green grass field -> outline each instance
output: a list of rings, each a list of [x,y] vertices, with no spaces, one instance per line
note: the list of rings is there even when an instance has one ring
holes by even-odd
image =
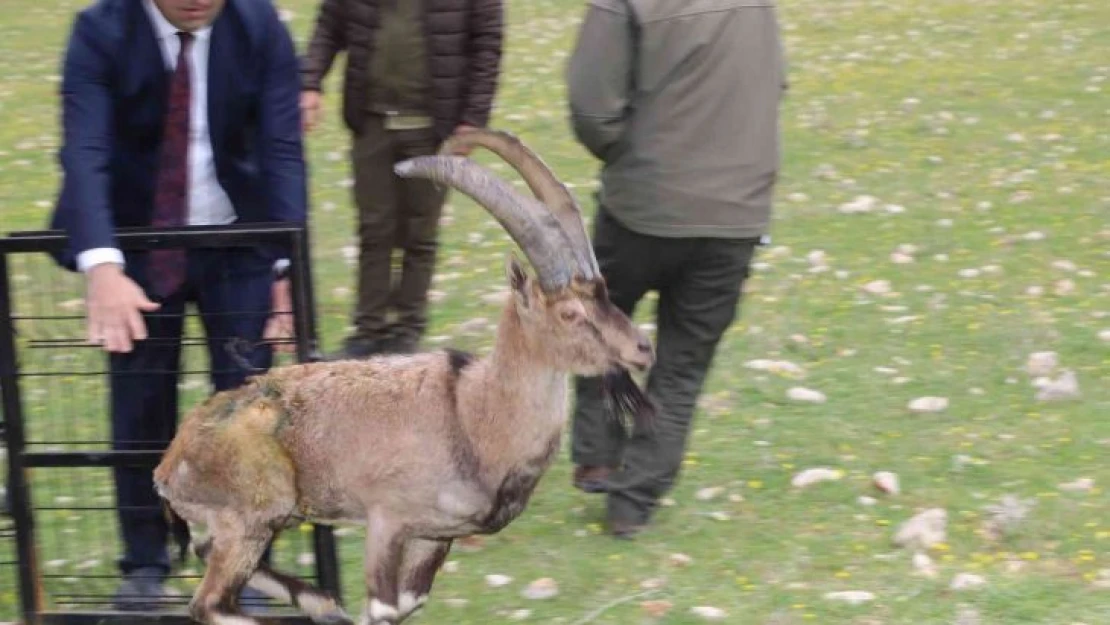
[[[632,544],[600,535],[604,501],[571,490],[565,452],[519,520],[475,551],[455,551],[420,622],[462,625],[511,621],[574,624],[698,623],[695,606],[720,607],[729,623],[760,625],[814,623],[865,625],[1096,625],[1110,622],[1110,136],[1110,4],[1102,2],[855,0],[783,0],[780,8],[792,83],[783,110],[784,161],[771,246],[763,251],[737,321],[726,337],[700,407],[682,479],[651,531]],[[56,192],[60,54],[77,1],[5,0],[0,12],[0,222],[4,231],[43,227]],[[507,6],[508,40],[495,124],[520,135],[572,186],[590,215],[597,164],[573,141],[567,127],[562,72],[585,3],[568,0],[512,0]],[[310,137],[314,266],[323,347],[334,349],[344,333],[352,300],[354,231],[347,136],[339,124],[338,71],[332,71],[324,126]],[[442,223],[442,250],[429,343],[481,350],[491,343],[489,331],[469,332],[474,318],[496,319],[498,307],[479,296],[500,289],[507,238],[488,215],[456,194]],[[109,518],[102,533],[84,531],[78,514],[45,512],[42,548],[62,573],[110,572],[114,549]],[[928,551],[936,576],[924,575],[891,539],[900,524],[927,507],[947,510],[947,539]],[[89,413],[51,410],[48,397],[26,397],[34,428],[59,423],[103,433],[102,388],[76,385],[66,392]],[[1079,382],[1078,398],[1041,402],[1025,365],[1031,352],[1052,351]],[[356,531],[342,537],[345,595],[354,611],[362,606],[361,548]],[[1009,496],[1030,504],[999,536],[986,530],[993,507]],[[283,0],[300,47],[314,19],[315,1]],[[842,478],[800,489],[790,484],[797,472],[816,467],[835,469]],[[520,592],[542,576],[556,579],[560,592],[549,600],[529,600]],[[884,496],[870,484],[874,471],[897,472],[903,492]],[[16,611],[12,572],[0,570],[0,616]],[[948,399],[941,412],[915,413],[908,404],[921,396]],[[825,597],[835,591],[869,591],[871,600],[855,606]],[[790,361],[799,373],[753,369],[755,360]],[[950,586],[961,573],[980,575],[986,584],[958,591]],[[793,386],[822,392],[821,404],[789,399]],[[110,502],[109,481],[90,478],[89,496]],[[48,478],[41,478],[36,503],[57,497]],[[506,586],[490,587],[486,575],[511,576]],[[636,314],[650,322],[651,301]]]

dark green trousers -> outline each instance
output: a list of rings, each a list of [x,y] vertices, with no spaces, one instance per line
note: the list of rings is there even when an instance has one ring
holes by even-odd
[[[424,179],[406,179],[398,177],[393,170],[394,164],[407,158],[436,153],[440,144],[433,129],[385,130],[381,116],[369,114],[363,130],[353,138],[352,161],[355,181],[354,196],[358,211],[359,255],[357,304],[354,316],[354,340],[381,339],[391,334],[420,338],[427,327],[427,297],[436,264],[438,227],[447,188]],[[394,272],[393,249],[401,249],[399,272]]]
[[[656,352],[658,360],[649,373],[646,391],[659,412],[655,427],[651,432],[635,431],[629,436],[606,407],[601,394],[600,378],[575,378],[576,401],[572,429],[572,459],[575,464],[617,468],[609,478],[608,513],[610,520],[636,524],[647,523],[660,498],[675,484],[684,457],[695,406],[722,335],[736,317],[743,286],[759,239],[664,238],[644,235],[628,230],[601,209],[598,213],[593,240],[596,255],[613,303],[631,317],[638,303],[650,289],[658,292]]]

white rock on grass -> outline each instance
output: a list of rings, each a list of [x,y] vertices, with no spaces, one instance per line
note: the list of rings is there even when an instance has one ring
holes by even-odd
[[[945,542],[946,538],[947,518],[947,511],[941,508],[932,508],[923,511],[904,522],[898,529],[894,537],[895,544],[905,547],[911,547],[926,550],[937,544]]]
[[[954,577],[950,585],[951,590],[968,590],[984,586],[987,582],[985,578],[977,574],[965,573],[960,573]]]
[[[949,405],[949,401],[946,397],[928,396],[917,398],[909,402],[908,407],[910,411],[921,413],[931,413],[940,412],[946,409]]]
[[[1056,379],[1048,380],[1038,385],[1039,389],[1036,395],[1037,401],[1060,401],[1078,399],[1081,395],[1078,380],[1075,373],[1069,370],[1063,372]]]
[[[1059,365],[1059,358],[1056,352],[1048,351],[1033,352],[1028,356],[1026,364],[1026,371],[1030,376],[1038,377],[1051,375]]]
[[[886,280],[874,280],[863,285],[863,290],[871,294],[880,295],[889,293],[893,290],[890,281]]]
[[[1067,492],[1090,492],[1094,487],[1094,480],[1090,478],[1080,478],[1074,481],[1060,484],[1059,486],[1060,490]]]
[[[1110,568],[1100,570],[1096,578],[1092,583],[1092,586],[1099,589],[1110,590]]]
[[[358,259],[359,251],[357,247],[353,246],[344,246],[339,249],[345,262],[349,265],[353,264]]]
[[[695,498],[700,501],[708,501],[714,499],[724,491],[724,487],[707,487],[698,490],[695,495]]]
[[[822,467],[817,467],[804,470],[795,475],[792,480],[792,486],[799,488],[804,488],[817,483],[828,481],[835,481],[840,480],[843,476],[843,471]]]
[[[876,598],[873,593],[865,591],[837,591],[824,594],[824,598],[828,600],[844,602],[854,606],[872,601]]]
[[[756,359],[745,362],[745,367],[751,369],[772,372],[772,373],[798,376],[802,376],[805,372],[803,368],[796,364],[785,360],[759,359]]]
[[[723,621],[728,617],[728,613],[724,610],[720,608],[709,606],[695,606],[689,611],[694,615],[708,621]]]
[[[807,389],[803,386],[796,386],[786,392],[787,399],[797,402],[802,402],[810,404],[823,404],[829,400],[825,393],[811,389]]]
[[[524,598],[535,600],[540,600],[555,597],[559,592],[557,582],[551,578],[540,578],[530,583],[521,593]]]
[[[900,494],[900,484],[897,474],[887,471],[881,471],[874,474],[872,480],[874,486],[879,490],[887,494],[896,495]]]
[[[983,523],[983,529],[988,537],[998,540],[1013,532],[1026,518],[1036,505],[1036,499],[1023,499],[1011,494],[1006,494],[997,503],[988,505],[984,507],[986,514]]]
[[[809,403],[825,403],[827,399],[826,395],[819,391],[802,387],[793,387],[787,391],[787,396],[790,400]]]
[[[838,211],[844,214],[868,213],[874,211],[878,203],[877,198],[869,195],[861,195],[850,201],[839,206]]]
[[[938,574],[934,562],[930,556],[922,552],[914,553],[912,561],[913,567],[917,574],[927,577],[932,578]]]
[[[690,556],[680,553],[674,553],[669,556],[669,561],[671,565],[678,567],[685,567],[692,564],[693,560]]]
[[[1110,329],[1106,329],[1099,332],[1098,337],[1101,341],[1105,342],[1110,343]]]
[[[512,577],[499,574],[492,574],[484,576],[486,583],[489,587],[496,588],[506,586],[512,582]]]

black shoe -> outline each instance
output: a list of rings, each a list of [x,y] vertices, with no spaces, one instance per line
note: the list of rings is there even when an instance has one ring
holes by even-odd
[[[150,611],[165,607],[170,596],[163,585],[166,573],[161,569],[154,567],[144,567],[132,571],[124,575],[124,579],[118,587],[113,601],[116,609],[120,611]]]
[[[419,338],[408,334],[401,334],[391,336],[383,342],[382,351],[390,353],[405,354],[409,354],[417,352],[419,347]]]
[[[646,523],[634,523],[610,520],[608,524],[608,529],[611,536],[616,539],[629,541],[634,540],[636,536],[645,530],[647,526]]]
[[[324,356],[323,360],[332,361],[355,359],[366,359],[376,354],[385,352],[385,340],[380,338],[370,339],[351,338],[345,341],[343,348],[336,352]]]
[[[608,467],[604,466],[594,466],[580,465],[575,467],[572,479],[572,483],[574,487],[584,492],[592,494],[599,494],[608,492],[609,485],[607,480],[612,470]]]

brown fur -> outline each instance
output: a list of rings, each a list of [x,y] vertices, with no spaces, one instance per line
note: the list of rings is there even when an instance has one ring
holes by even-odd
[[[306,520],[324,523],[360,522],[368,527],[366,561],[368,604],[362,623],[396,625],[419,607],[455,537],[498,532],[519,516],[557,452],[566,415],[568,374],[597,375],[646,368],[654,360],[650,343],[609,300],[601,282],[578,282],[558,293],[545,293],[514,258],[507,268],[511,294],[501,317],[493,353],[481,360],[453,351],[287,366],[256,377],[242,388],[221,393],[191,411],[154,474],[156,486],[175,512],[192,523],[208,525],[210,536],[207,573],[190,606],[194,617],[209,624],[239,615],[232,599],[249,578],[253,586],[282,577],[257,567],[265,543],[284,527]],[[321,623],[349,620],[336,605],[319,598],[314,614],[305,595],[321,591],[284,584],[288,598]]]

